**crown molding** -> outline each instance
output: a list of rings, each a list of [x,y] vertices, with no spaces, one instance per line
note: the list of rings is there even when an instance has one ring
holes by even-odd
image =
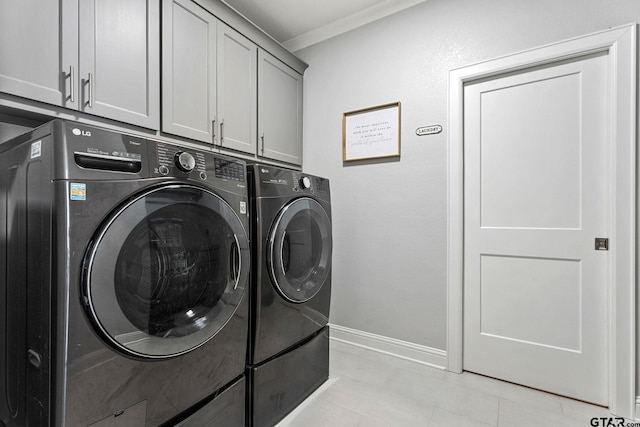
[[[316,29],[300,35],[282,43],[289,51],[294,52],[329,39],[362,26],[426,1],[424,0],[385,0],[385,1]]]

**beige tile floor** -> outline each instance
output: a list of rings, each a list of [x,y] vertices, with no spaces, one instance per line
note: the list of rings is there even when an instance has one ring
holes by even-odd
[[[469,373],[454,374],[362,348],[332,340],[330,346],[330,379],[281,422],[276,427],[380,427],[415,426],[436,427],[495,426],[499,427],[558,426],[590,427],[592,417],[611,417],[607,409],[547,393]]]

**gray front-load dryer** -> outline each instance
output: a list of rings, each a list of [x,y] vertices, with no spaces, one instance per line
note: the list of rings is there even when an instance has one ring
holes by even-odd
[[[250,323],[248,365],[248,423],[253,426],[273,426],[327,379],[329,370],[329,333],[328,322],[331,298],[332,232],[330,188],[328,179],[297,171],[265,164],[248,165],[252,212],[251,231],[253,263],[250,298]]]

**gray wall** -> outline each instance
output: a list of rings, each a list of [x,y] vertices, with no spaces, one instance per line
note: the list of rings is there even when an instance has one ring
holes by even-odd
[[[305,75],[304,132],[304,169],[331,178],[334,228],[334,260],[331,323],[438,349],[446,349],[446,257],[447,137],[448,73],[451,69],[519,51],[629,23],[640,21],[640,2],[635,0],[428,0],[422,4],[295,53],[310,65]],[[341,147],[341,121],[343,112],[397,101],[402,102],[402,154],[400,160],[353,166],[343,165]],[[415,128],[438,123],[444,127],[442,134],[418,137]]]
[[[6,114],[0,111],[0,143],[4,142],[14,137],[29,131],[34,128],[47,121],[41,118],[38,119],[34,118],[29,119]]]

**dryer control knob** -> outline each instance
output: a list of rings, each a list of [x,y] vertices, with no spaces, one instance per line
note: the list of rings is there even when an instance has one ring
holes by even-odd
[[[300,187],[303,189],[309,189],[311,186],[311,179],[308,177],[306,176],[300,179]]]
[[[174,160],[176,165],[181,171],[186,172],[191,172],[195,168],[196,162],[194,156],[187,152],[176,152]]]

